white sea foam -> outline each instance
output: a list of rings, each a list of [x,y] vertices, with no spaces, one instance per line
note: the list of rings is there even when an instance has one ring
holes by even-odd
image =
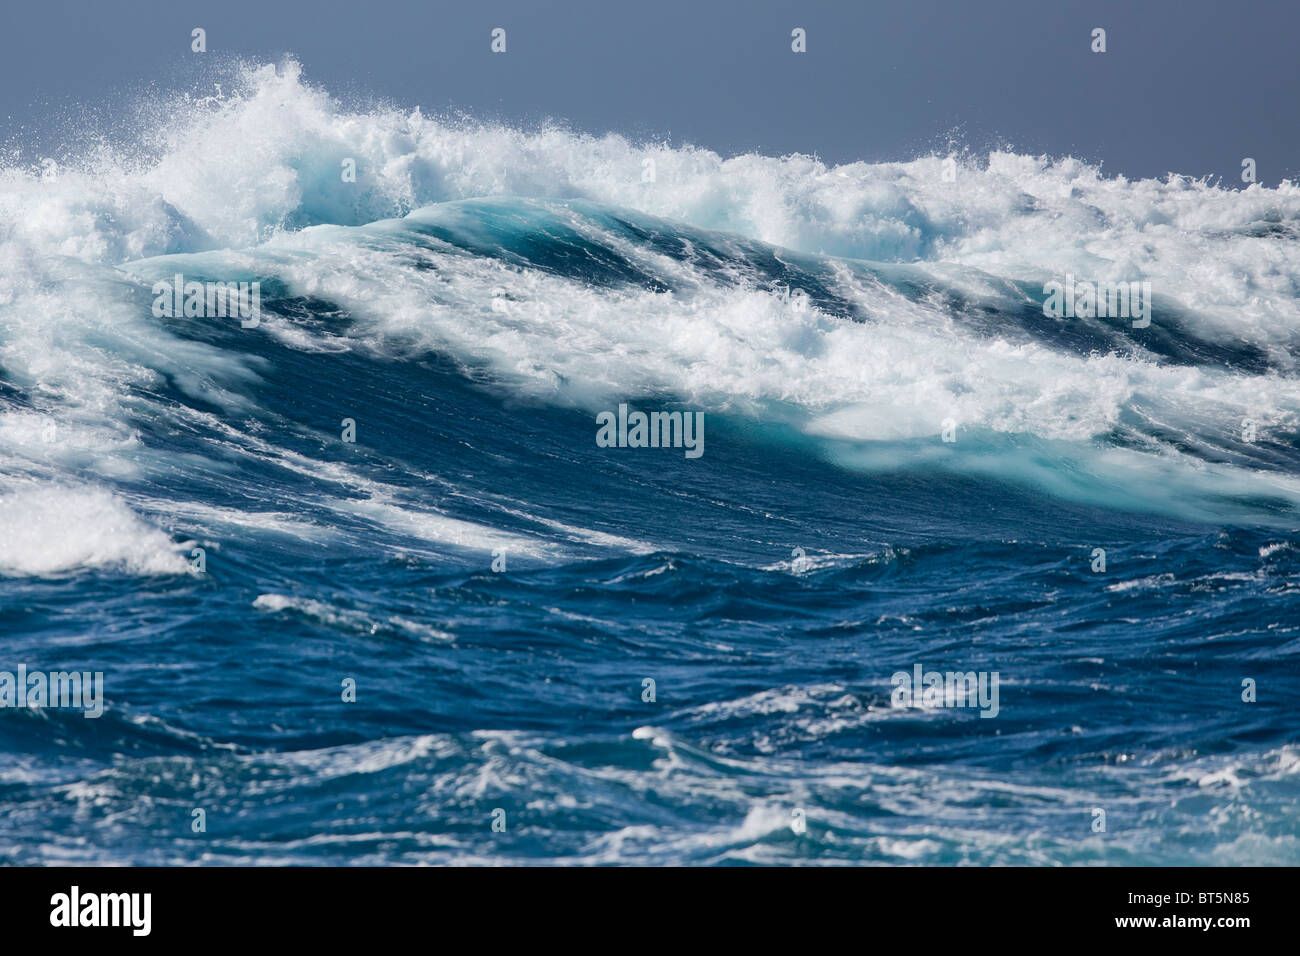
[[[15,575],[48,575],[90,568],[116,568],[139,574],[183,573],[190,567],[168,535],[135,515],[127,505],[103,489],[90,487],[46,487],[12,491],[0,496],[0,539],[6,543],[0,550],[0,573]]]
[[[372,634],[386,630],[396,631],[419,639],[432,640],[454,640],[453,635],[423,623],[392,614],[369,615],[361,610],[340,607],[313,599],[272,593],[259,595],[253,602],[254,608],[269,612],[293,611],[331,627],[363,634]]]

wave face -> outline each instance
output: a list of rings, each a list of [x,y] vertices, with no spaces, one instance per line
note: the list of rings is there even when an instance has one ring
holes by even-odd
[[[141,106],[137,146],[88,149],[74,159],[0,169],[0,670],[103,671],[105,711],[97,720],[70,708],[1,709],[3,862],[1297,863],[1300,459],[1300,190],[1109,178],[1085,164],[1001,153],[946,169],[942,158],[829,167],[809,157],[735,156],[546,128],[528,132],[386,108],[349,108],[307,84],[293,63],[242,66],[222,94]],[[1043,284],[1066,279],[1151,282],[1152,323],[1043,316]],[[705,450],[600,447],[595,416],[619,407],[703,413]],[[917,667],[1000,675],[997,719],[933,702],[894,707],[892,675]],[[257,281],[261,321],[154,316],[155,283]]]

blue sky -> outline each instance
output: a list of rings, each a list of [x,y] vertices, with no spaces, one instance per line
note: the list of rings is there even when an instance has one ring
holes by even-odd
[[[6,8],[0,43],[0,141],[51,152],[85,124],[107,125],[140,89],[197,89],[221,58],[232,54],[272,61],[291,51],[303,63],[307,76],[339,95],[373,95],[432,112],[450,109],[526,125],[557,118],[578,129],[703,145],[721,152],[814,153],[829,161],[907,159],[947,147],[952,138],[979,153],[1001,144],[1026,152],[1078,156],[1131,176],[1157,176],[1173,171],[1239,184],[1242,157],[1256,158],[1261,183],[1300,177],[1299,71],[1294,45],[1300,34],[1300,4],[1275,0],[1249,4],[1191,0],[900,0],[896,2],[784,0],[598,0],[445,3],[434,0],[222,0],[218,2],[45,0]],[[211,60],[204,62],[189,50],[190,29],[206,28]],[[490,30],[507,29],[508,53],[489,52]],[[807,29],[808,53],[791,53],[790,30]],[[1107,29],[1107,53],[1090,52],[1092,28]]]

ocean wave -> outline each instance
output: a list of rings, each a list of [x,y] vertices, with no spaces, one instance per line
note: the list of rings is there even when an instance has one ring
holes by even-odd
[[[1300,388],[1294,375],[1300,197],[1293,185],[1235,191],[1182,179],[1131,182],[1077,162],[1001,154],[963,164],[949,183],[936,156],[904,163],[828,166],[808,157],[719,156],[704,149],[587,136],[556,128],[522,131],[382,107],[350,108],[307,83],[292,62],[238,67],[229,93],[157,105],[159,128],[136,147],[0,173],[0,362],[18,390],[0,409],[5,434],[44,415],[94,457],[89,467],[109,481],[151,467],[133,425],[143,417],[170,422],[215,405],[225,417],[258,418],[265,335],[289,350],[410,361],[432,351],[480,369],[526,398],[594,409],[621,398],[668,395],[690,406],[803,434],[832,462],[877,470],[945,468],[1017,482],[1077,500],[1173,513],[1191,519],[1293,524],[1300,500],[1294,444]],[[200,278],[259,279],[275,288],[264,328],[236,338],[149,315],[147,285],[178,272]],[[1067,275],[1151,281],[1157,317],[1150,336],[1105,320],[1051,321],[1034,298],[1045,279]],[[9,470],[66,477],[71,465],[11,440]],[[355,184],[339,175],[344,158],[363,171]],[[963,437],[950,445],[936,441],[947,422]],[[807,309],[789,299],[794,287],[809,293]],[[1244,421],[1258,429],[1258,440],[1241,439]]]

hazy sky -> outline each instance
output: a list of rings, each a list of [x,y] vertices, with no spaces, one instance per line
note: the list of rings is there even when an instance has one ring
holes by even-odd
[[[1103,162],[1108,173],[1217,175],[1239,186],[1242,157],[1256,158],[1261,183],[1300,177],[1300,56],[1300,1],[1185,0],[607,0],[469,0],[457,4],[435,0],[221,0],[214,2],[119,0],[35,0],[6,4],[0,42],[0,141],[51,151],[79,125],[83,106],[111,116],[143,88],[196,88],[205,69],[230,53],[270,61],[293,52],[309,79],[338,94],[367,93],[433,113],[449,108],[526,125],[554,117],[578,129],[699,144],[722,152],[815,153],[829,161],[906,159],[946,147],[951,137],[980,153],[995,145]],[[210,61],[190,52],[190,29],[206,28]],[[508,51],[500,56],[488,50],[492,27],[507,29]],[[808,53],[791,53],[790,30],[806,29]],[[1092,28],[1107,29],[1107,53],[1090,52]]]

